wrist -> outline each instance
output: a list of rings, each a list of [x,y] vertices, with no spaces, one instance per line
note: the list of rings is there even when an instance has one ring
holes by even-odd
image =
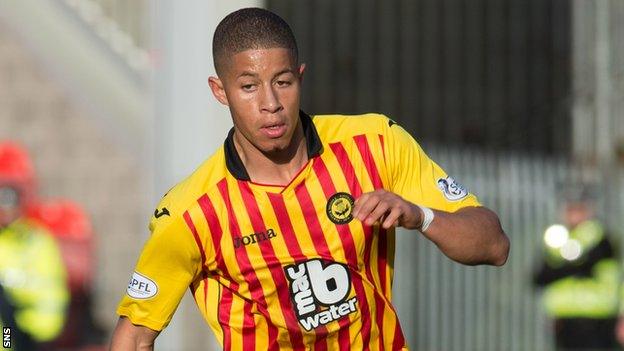
[[[421,220],[420,225],[417,226],[417,229],[422,232],[424,232],[428,229],[432,222],[435,216],[434,215],[433,211],[429,208],[424,206],[418,205],[417,205],[421,212]]]

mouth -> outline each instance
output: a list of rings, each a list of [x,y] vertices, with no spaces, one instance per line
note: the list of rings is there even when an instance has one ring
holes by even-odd
[[[268,137],[273,139],[278,138],[284,135],[286,131],[286,124],[284,123],[275,123],[273,124],[269,124],[262,127],[261,130]]]

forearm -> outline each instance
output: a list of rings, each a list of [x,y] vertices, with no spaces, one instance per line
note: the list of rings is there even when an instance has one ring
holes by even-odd
[[[467,265],[488,264],[500,266],[506,262],[509,250],[509,241],[502,229],[499,219],[495,213],[484,207],[467,207],[453,213],[441,211],[434,211],[435,217],[423,234],[437,245],[444,254],[456,261]],[[407,229],[418,229],[422,227],[425,215],[421,208],[395,194],[383,189],[379,189],[372,192],[362,194],[356,201],[353,210],[353,217],[361,221],[366,225],[372,225],[377,222],[386,229],[392,226],[401,226]]]
[[[509,240],[503,231],[499,219],[495,213],[484,207],[468,207],[452,213],[434,210],[435,218],[424,234],[429,240],[433,241],[444,254],[457,262],[469,265],[487,264],[501,266],[506,262],[509,251]]]
[[[154,342],[148,343],[141,343],[131,338],[127,337],[113,337],[110,350],[113,351],[137,350],[138,351],[150,351],[154,349]]]
[[[158,332],[149,329],[149,328],[133,325],[126,317],[121,317],[113,333],[110,347],[110,351],[128,351],[126,350],[146,351],[154,349],[154,342]]]

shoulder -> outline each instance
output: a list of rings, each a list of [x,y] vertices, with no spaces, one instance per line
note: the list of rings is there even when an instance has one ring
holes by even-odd
[[[93,237],[93,230],[90,218],[84,209],[78,204],[68,199],[52,199],[38,202],[29,208],[26,214],[27,218],[46,228],[52,235],[60,240],[84,239],[89,240]]]
[[[205,193],[209,192],[222,179],[226,176],[225,155],[221,146],[212,156],[207,159],[193,172],[166,192],[154,210],[151,218],[149,227],[152,231],[157,226],[166,226],[181,219],[186,211],[195,204],[198,198]]]
[[[313,115],[312,119],[320,137],[324,141],[330,142],[364,134],[383,134],[387,133],[389,127],[396,123],[383,114],[373,113],[358,115]]]
[[[10,225],[8,229],[14,233],[13,237],[17,241],[28,242],[31,248],[37,248],[37,250],[57,250],[57,243],[51,232],[47,228],[37,221],[27,218],[21,218]]]
[[[53,238],[50,232],[44,225],[37,221],[27,217],[23,217],[18,219],[6,228],[10,230],[21,236],[28,237]]]

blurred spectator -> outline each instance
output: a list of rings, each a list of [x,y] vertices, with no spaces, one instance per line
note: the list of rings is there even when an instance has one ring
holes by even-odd
[[[617,348],[615,329],[619,306],[620,267],[616,255],[613,239],[605,230],[602,223],[595,217],[595,195],[587,185],[571,186],[566,191],[563,212],[564,224],[556,224],[549,227],[544,234],[544,253],[543,262],[534,276],[534,284],[544,288],[543,301],[546,312],[554,320],[554,324],[557,350],[612,350]]]
[[[63,326],[68,299],[65,271],[58,247],[54,239],[44,228],[25,218],[25,213],[35,200],[35,185],[33,169],[27,153],[14,143],[0,142],[0,325],[11,328],[11,347],[16,350],[35,350],[44,342],[52,340],[59,334]]]
[[[61,335],[51,343],[44,346],[50,349],[73,350],[95,350],[104,349],[106,334],[104,330],[96,323],[93,315],[92,294],[94,271],[94,256],[93,233],[90,221],[86,214],[77,204],[67,200],[49,200],[39,202],[28,210],[28,217],[35,220],[49,229],[56,238],[67,270],[67,281],[69,286],[71,297],[65,326]]]

